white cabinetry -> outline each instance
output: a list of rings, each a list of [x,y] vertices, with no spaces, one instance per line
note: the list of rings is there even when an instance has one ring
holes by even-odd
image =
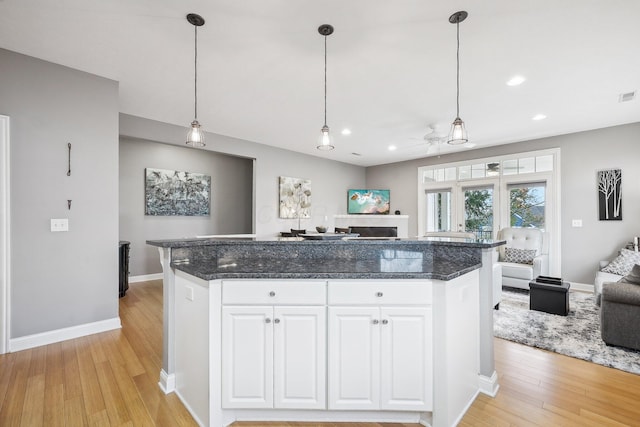
[[[325,409],[326,311],[325,304],[326,296],[325,282],[230,281],[223,282],[222,335],[222,407],[227,408],[266,408]]]
[[[430,283],[415,283],[411,284],[376,282],[352,282],[348,283],[329,282],[329,408],[339,410],[401,410],[430,411],[433,405],[433,376],[431,290]]]

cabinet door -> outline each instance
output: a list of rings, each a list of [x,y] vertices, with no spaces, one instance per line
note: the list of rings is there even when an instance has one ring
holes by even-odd
[[[325,377],[326,355],[326,310],[324,306],[295,307],[281,307],[275,306],[274,314],[274,408],[316,409],[326,409],[326,381]]]
[[[382,307],[381,312],[381,393],[380,408],[387,410],[411,410],[430,411],[433,407],[433,381],[431,307]]]
[[[380,373],[379,368],[380,340],[379,309],[375,307],[329,307],[329,347],[328,351],[329,387],[329,409],[377,409],[379,405]]]
[[[273,307],[255,307],[225,306],[222,310],[222,408],[272,408],[273,402]]]

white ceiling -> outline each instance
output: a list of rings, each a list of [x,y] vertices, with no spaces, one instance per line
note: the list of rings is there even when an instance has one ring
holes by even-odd
[[[640,100],[618,103],[619,94],[640,90],[640,0],[474,0],[458,1],[432,0],[106,0],[0,0],[0,47],[120,81],[120,112],[184,126],[193,119],[193,28],[184,17],[190,11],[202,15],[207,23],[199,29],[198,116],[204,130],[363,166],[411,159],[468,148],[442,145],[430,151],[422,139],[429,125],[444,135],[455,116],[455,66],[456,28],[447,19],[455,10],[468,10],[469,16],[460,26],[461,48],[461,80],[460,113],[470,135],[470,141],[481,147],[640,121]],[[336,150],[322,153],[315,148],[323,119],[323,40],[316,28],[326,22],[336,28],[328,40],[328,124],[334,134]],[[508,87],[505,82],[516,73],[528,79],[520,86]],[[533,115],[546,114],[546,120],[532,121]],[[340,135],[342,128],[351,128],[351,136]],[[387,148],[391,143],[399,147],[392,153]],[[216,150],[210,137],[208,149]]]

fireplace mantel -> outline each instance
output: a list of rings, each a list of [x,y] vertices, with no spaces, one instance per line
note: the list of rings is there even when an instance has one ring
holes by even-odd
[[[397,227],[397,236],[401,238],[408,238],[408,215],[376,215],[363,214],[359,215],[334,215],[334,221],[335,227],[342,228],[346,228],[352,226],[385,227]]]

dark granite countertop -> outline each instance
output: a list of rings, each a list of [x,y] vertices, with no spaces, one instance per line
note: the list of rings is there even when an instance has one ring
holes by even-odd
[[[423,279],[450,280],[481,267],[482,261],[481,250],[501,246],[505,241],[479,241],[455,238],[384,239],[361,238],[338,240],[302,240],[295,238],[272,240],[261,240],[200,238],[196,239],[157,240],[147,241],[150,245],[172,249],[171,256],[172,267],[204,280],[214,280],[236,278],[275,279]]]
[[[465,247],[488,248],[497,247],[505,244],[505,241],[483,240],[456,238],[428,237],[412,238],[368,238],[364,237],[350,238],[348,237],[341,240],[317,240],[297,238],[278,238],[270,240],[231,239],[199,238],[166,239],[160,240],[147,240],[146,243],[153,246],[167,248],[179,248],[199,246],[220,245],[243,245],[247,244],[266,245],[316,245],[327,244],[331,245],[350,244],[371,244],[386,245],[393,241],[393,245],[423,244]]]

